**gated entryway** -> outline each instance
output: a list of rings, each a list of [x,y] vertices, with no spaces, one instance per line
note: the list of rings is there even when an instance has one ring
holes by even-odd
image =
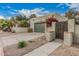
[[[68,31],[68,22],[66,21],[64,22],[57,22],[56,24],[55,31],[57,40],[58,39],[64,39],[64,31]]]
[[[45,31],[45,23],[35,23],[34,26],[34,32],[39,32],[44,33]]]

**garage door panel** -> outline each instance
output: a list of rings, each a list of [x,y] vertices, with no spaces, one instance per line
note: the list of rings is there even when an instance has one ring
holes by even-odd
[[[40,32],[44,33],[45,31],[45,24],[43,23],[35,23],[34,26],[34,31],[36,32]]]

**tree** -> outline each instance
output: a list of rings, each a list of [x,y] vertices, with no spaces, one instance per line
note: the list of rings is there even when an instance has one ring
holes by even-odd
[[[75,19],[75,23],[78,24],[79,24],[79,11],[74,10],[76,9],[71,9],[64,15],[67,17],[69,18],[67,19]]]
[[[19,26],[22,27],[28,27],[29,25],[27,21],[26,20],[23,20],[19,21]]]
[[[77,12],[75,18],[75,23],[78,24],[79,24],[79,12]]]
[[[16,21],[21,21],[22,20],[22,16],[21,15],[17,15],[16,17],[15,15]]]
[[[68,11],[65,15],[67,17],[69,18],[67,19],[73,19],[74,17],[73,16],[73,12],[72,11]]]
[[[9,26],[8,21],[6,20],[4,20],[2,24],[2,29]]]
[[[16,18],[15,17],[11,17],[9,21],[9,24],[12,26],[16,24],[17,22]]]
[[[2,19],[0,19],[0,29],[2,29],[2,25],[4,20]]]
[[[77,16],[78,11],[76,11],[76,10],[72,8],[73,9],[71,9],[64,15],[67,17],[69,18],[67,19],[75,19],[76,14]]]
[[[37,17],[36,14],[32,14],[31,13],[30,18],[34,18]]]

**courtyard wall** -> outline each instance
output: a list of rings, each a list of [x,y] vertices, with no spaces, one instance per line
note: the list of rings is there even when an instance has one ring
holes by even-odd
[[[79,43],[79,25],[75,25],[75,36],[74,41],[77,43]]]

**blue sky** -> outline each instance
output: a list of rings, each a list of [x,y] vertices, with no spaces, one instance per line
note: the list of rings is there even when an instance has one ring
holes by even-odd
[[[39,16],[51,13],[58,13],[63,14],[67,12],[70,8],[76,8],[78,11],[79,7],[78,8],[79,4],[75,4],[65,3],[67,4],[63,3],[0,3],[0,17],[7,17],[16,16],[14,15],[20,14],[25,15],[29,17],[30,14],[37,14]]]

